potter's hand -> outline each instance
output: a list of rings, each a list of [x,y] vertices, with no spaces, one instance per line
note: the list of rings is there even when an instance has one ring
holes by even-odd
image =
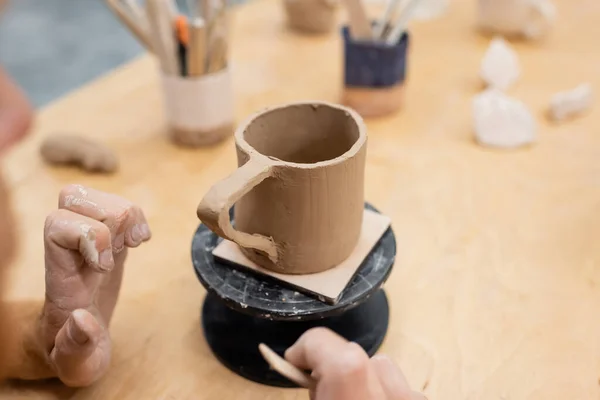
[[[0,154],[2,154],[5,150],[25,136],[28,132],[33,120],[33,110],[24,93],[5,71],[0,66]]]
[[[47,361],[58,377],[68,386],[86,386],[98,380],[106,371],[109,365],[111,349],[108,327],[118,296],[128,247],[135,247],[150,239],[151,234],[142,211],[128,201],[117,196],[78,186],[72,185],[60,191],[59,208],[47,217],[45,229],[46,298],[40,321],[40,333]]]
[[[317,381],[316,389],[311,394],[312,400],[421,400],[426,398],[421,394],[411,391],[406,380],[398,367],[386,356],[376,356],[370,359],[363,349],[358,344],[349,342],[328,329],[322,328],[316,328],[308,331],[291,347],[285,352],[285,358],[299,368],[312,371],[312,375]]]

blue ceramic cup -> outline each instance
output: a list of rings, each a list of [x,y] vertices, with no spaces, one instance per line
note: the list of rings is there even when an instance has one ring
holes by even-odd
[[[344,103],[355,109],[363,116],[374,116],[387,114],[399,109],[402,103],[403,85],[406,78],[409,37],[408,33],[404,33],[396,44],[389,45],[384,42],[364,41],[353,40],[346,25],[342,30],[344,46]]]

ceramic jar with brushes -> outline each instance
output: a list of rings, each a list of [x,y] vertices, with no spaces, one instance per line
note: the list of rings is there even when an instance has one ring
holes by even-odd
[[[160,76],[166,117],[171,139],[176,143],[185,146],[195,147],[213,144],[233,135],[234,125],[234,103],[230,69],[228,65],[228,30],[226,0],[192,0],[188,2],[189,16],[180,12],[174,0],[145,0],[145,7],[141,7],[135,0],[107,0],[111,9],[143,45],[157,57],[160,67]]]
[[[407,67],[407,58],[410,39],[406,30],[407,26],[420,0],[406,0],[401,8],[401,2],[396,0],[390,1],[382,16],[373,23],[369,18],[360,0],[345,0],[350,23],[342,29],[344,48],[344,87],[342,97],[342,102],[358,111],[364,117],[376,117],[390,114],[400,109],[404,100],[404,90]]]

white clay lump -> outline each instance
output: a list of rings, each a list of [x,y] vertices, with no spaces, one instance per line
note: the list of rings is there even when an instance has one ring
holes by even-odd
[[[536,135],[536,128],[534,119],[531,113],[523,103],[506,95],[498,89],[489,89],[475,96],[473,103],[473,120],[476,139],[481,145],[500,148],[515,148],[527,145],[535,141]]]
[[[481,62],[480,75],[488,87],[496,88],[502,90],[506,90],[520,77],[520,69],[518,57],[516,53],[503,38],[497,37],[492,40]]]
[[[588,83],[583,83],[571,90],[557,93],[551,97],[549,112],[550,118],[556,121],[560,121],[583,113],[591,107],[593,102],[593,91],[591,85]]]

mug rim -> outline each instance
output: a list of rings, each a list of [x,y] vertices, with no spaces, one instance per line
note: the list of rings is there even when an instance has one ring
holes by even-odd
[[[342,105],[323,101],[303,101],[299,102],[290,102],[274,106],[266,107],[247,118],[239,125],[234,134],[234,139],[237,145],[251,157],[260,157],[267,160],[274,165],[288,166],[298,168],[309,169],[317,167],[323,167],[336,165],[354,157],[362,148],[366,143],[367,139],[366,126],[362,117],[353,109]],[[247,142],[244,136],[246,129],[257,119],[271,112],[295,106],[315,106],[326,107],[344,112],[354,121],[358,130],[358,137],[349,149],[337,157],[312,163],[299,163],[282,160],[268,156],[260,152]]]

